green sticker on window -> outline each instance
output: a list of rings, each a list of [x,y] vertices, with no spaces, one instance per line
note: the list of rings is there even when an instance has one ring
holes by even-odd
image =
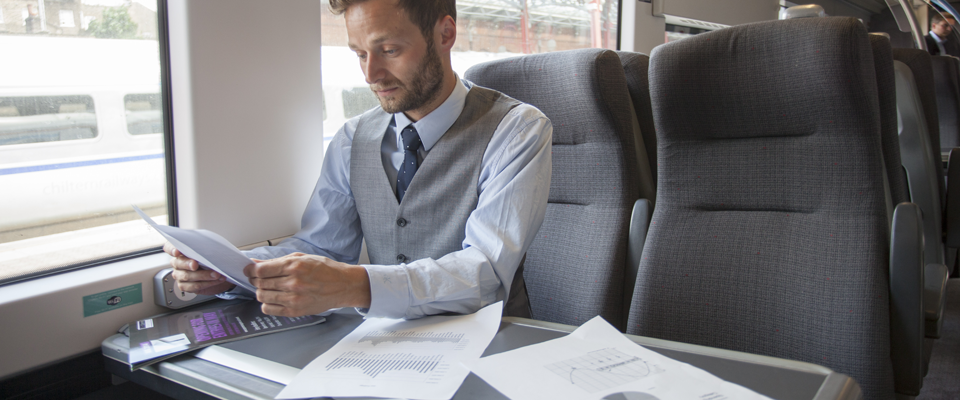
[[[84,317],[87,317],[142,302],[142,283],[132,285],[83,297],[83,305]]]

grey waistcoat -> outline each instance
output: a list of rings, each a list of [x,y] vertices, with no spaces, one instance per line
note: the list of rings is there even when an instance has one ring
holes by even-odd
[[[385,173],[381,153],[381,145],[392,116],[378,107],[363,114],[360,118],[351,147],[350,184],[360,218],[361,226],[371,263],[389,265],[409,262],[425,258],[438,259],[448,254],[462,249],[467,219],[476,208],[478,201],[478,185],[482,158],[495,130],[508,111],[521,103],[490,89],[474,86],[467,94],[463,111],[455,122],[434,146],[419,167],[405,194],[403,201],[399,203]],[[522,289],[523,305],[508,304],[507,308],[526,307],[526,294],[523,288],[521,264],[510,288],[510,298],[519,297]]]

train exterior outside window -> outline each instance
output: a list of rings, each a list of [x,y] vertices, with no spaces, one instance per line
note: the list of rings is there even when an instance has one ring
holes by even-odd
[[[0,27],[0,48],[7,57],[0,67],[0,188],[0,284],[76,267],[159,247],[164,241],[133,213],[131,205],[136,204],[161,223],[168,221],[159,44],[157,30],[157,2],[148,0],[123,1],[87,0],[71,2],[0,0],[0,10],[25,10],[24,24],[5,22]]]

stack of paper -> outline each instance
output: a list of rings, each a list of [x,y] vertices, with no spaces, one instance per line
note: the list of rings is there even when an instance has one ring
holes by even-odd
[[[477,360],[496,334],[502,312],[502,301],[469,315],[455,316],[435,316],[414,320],[399,320],[376,318],[368,319],[329,350],[306,366],[286,388],[278,395],[277,399],[290,399],[320,397],[396,397],[426,400],[445,400],[452,398],[470,371],[462,364]]]
[[[468,364],[472,371],[510,399],[582,399],[649,400],[688,399],[692,400],[763,399],[767,398],[741,386],[724,381],[698,368],[671,359],[637,345],[598,316],[589,321],[568,336],[487,357]]]
[[[136,212],[178,250],[187,257],[196,260],[203,267],[213,270],[224,276],[229,282],[255,293],[257,289],[250,284],[243,271],[246,266],[254,263],[223,237],[211,231],[201,229],[195,230],[185,229],[157,224],[138,207],[133,206]]]

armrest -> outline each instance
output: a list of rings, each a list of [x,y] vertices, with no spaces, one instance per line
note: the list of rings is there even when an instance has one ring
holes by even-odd
[[[912,203],[900,203],[894,210],[891,233],[889,284],[890,284],[890,314],[891,358],[893,365],[896,393],[914,396],[918,395],[922,385],[923,371],[924,307],[924,267],[923,221],[919,207]]]
[[[625,270],[623,293],[623,308],[624,326],[626,326],[626,321],[629,317],[629,313],[632,301],[634,289],[647,233],[653,213],[653,204],[648,199],[640,199],[635,202],[632,213],[628,236],[627,263]]]
[[[946,287],[949,277],[949,273],[947,267],[941,264],[928,264],[925,266],[924,283],[924,295],[925,337],[935,339],[941,338],[942,318],[945,306],[946,294]]]
[[[946,233],[945,243],[947,247],[954,248],[960,248],[960,148],[953,148],[950,152],[950,156],[947,168],[947,188],[946,207],[944,211],[944,229]],[[955,160],[959,162],[954,163]]]

